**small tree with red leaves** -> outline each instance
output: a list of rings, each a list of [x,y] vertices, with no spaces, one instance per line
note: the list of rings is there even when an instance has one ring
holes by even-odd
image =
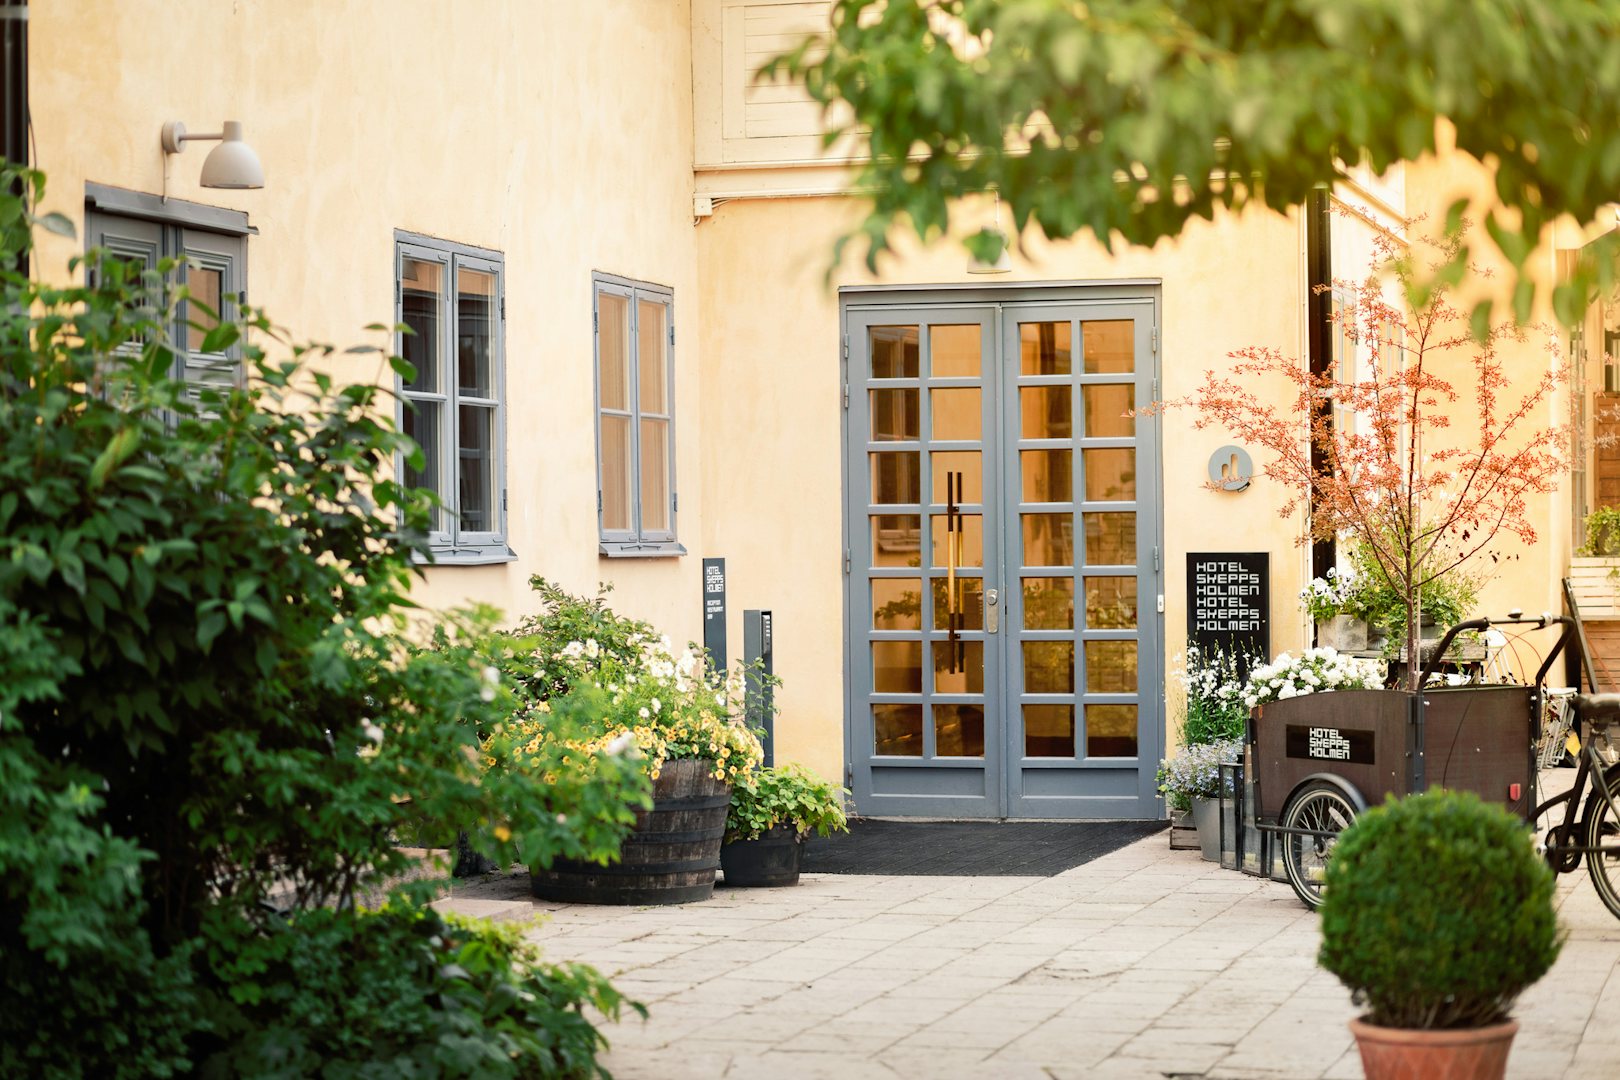
[[[1565,466],[1569,427],[1544,423],[1553,394],[1568,376],[1551,335],[1547,363],[1542,372],[1517,371],[1519,387],[1512,386],[1497,352],[1504,343],[1526,341],[1526,329],[1515,325],[1471,328],[1468,317],[1453,300],[1461,232],[1428,243],[1439,259],[1425,269],[1389,233],[1378,237],[1371,273],[1361,282],[1336,282],[1345,299],[1332,318],[1368,351],[1363,371],[1311,373],[1307,365],[1272,348],[1250,347],[1229,354],[1237,362],[1223,373],[1209,372],[1191,399],[1198,429],[1217,426],[1270,454],[1262,473],[1291,492],[1280,514],[1288,517],[1305,501],[1311,506],[1311,531],[1315,539],[1356,538],[1404,601],[1408,688],[1418,690],[1421,604],[1424,587],[1481,555],[1496,558],[1489,545],[1505,532],[1530,545],[1538,538],[1526,504],[1529,497],[1552,491]],[[1281,379],[1295,390],[1289,407],[1276,408],[1260,396],[1268,382]],[[1473,384],[1465,400],[1441,372],[1470,371]],[[1390,303],[1385,285],[1405,299],[1405,304]],[[1354,418],[1354,425],[1335,426],[1334,415]]]

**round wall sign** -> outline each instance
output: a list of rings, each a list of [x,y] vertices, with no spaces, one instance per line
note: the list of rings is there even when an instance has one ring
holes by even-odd
[[[1241,446],[1229,445],[1219,449],[1211,456],[1208,469],[1210,481],[1224,490],[1235,492],[1245,490],[1250,484],[1253,474],[1253,464],[1250,456]]]

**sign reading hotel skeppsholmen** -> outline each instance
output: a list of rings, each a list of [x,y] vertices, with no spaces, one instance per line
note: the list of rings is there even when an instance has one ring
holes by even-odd
[[[1187,558],[1187,579],[1188,641],[1202,650],[1217,648],[1244,657],[1269,658],[1269,554],[1264,552],[1242,553],[1188,553]]]

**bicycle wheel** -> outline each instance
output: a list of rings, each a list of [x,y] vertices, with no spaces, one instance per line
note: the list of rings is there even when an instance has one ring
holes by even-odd
[[[1321,905],[1325,868],[1338,834],[1351,824],[1357,815],[1357,810],[1339,787],[1324,780],[1313,780],[1298,789],[1284,809],[1278,824],[1290,829],[1309,830],[1310,834],[1282,833],[1284,868],[1290,883],[1301,900],[1313,910]]]
[[[1604,798],[1600,787],[1590,794],[1585,807],[1584,827],[1585,843],[1589,846],[1606,845],[1620,845],[1620,819]],[[1620,852],[1591,852],[1586,855],[1589,874],[1594,888],[1605,905],[1616,917],[1620,917]],[[1605,786],[1616,803],[1620,803],[1620,767],[1612,767],[1594,782]]]

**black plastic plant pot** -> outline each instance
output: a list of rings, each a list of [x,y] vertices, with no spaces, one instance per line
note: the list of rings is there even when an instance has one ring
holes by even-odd
[[[803,844],[794,825],[787,824],[774,826],[753,840],[739,840],[726,843],[720,850],[720,862],[726,887],[779,887],[796,885],[799,881]]]

